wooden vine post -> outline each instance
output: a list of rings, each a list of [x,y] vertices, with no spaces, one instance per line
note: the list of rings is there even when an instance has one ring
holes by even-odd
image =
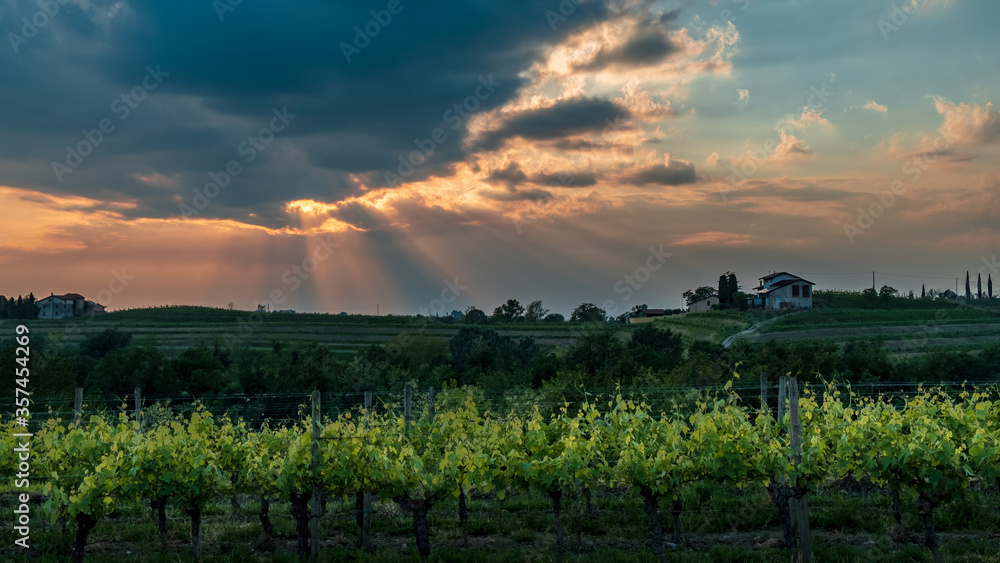
[[[371,492],[365,491],[363,496],[362,519],[362,548],[366,553],[372,550],[371,542],[372,528],[372,497]],[[366,391],[364,395],[364,405],[366,416],[365,421],[366,433],[370,426],[370,417],[372,405],[372,391]]]
[[[312,464],[313,474],[317,475],[320,458],[319,442],[321,437],[321,392],[315,389],[312,394]],[[321,505],[320,500],[321,490],[318,483],[314,482],[311,501],[311,533],[310,560],[315,563],[318,559],[320,530],[320,517]]]
[[[796,526],[798,538],[798,562],[803,563],[810,563],[814,561],[812,552],[809,525],[809,513],[807,499],[807,493],[803,490],[801,495],[794,496],[790,501],[792,512],[793,522]],[[793,462],[797,465],[801,463],[802,453],[802,431],[799,410],[799,393],[796,378],[792,377],[786,380],[789,404],[791,440]]]

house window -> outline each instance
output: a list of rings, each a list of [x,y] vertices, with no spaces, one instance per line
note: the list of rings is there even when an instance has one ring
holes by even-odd
[[[796,298],[800,297],[800,286],[796,285],[792,285],[792,298]]]
[[[805,298],[809,298],[810,296],[810,286],[806,285],[802,287],[802,297]]]

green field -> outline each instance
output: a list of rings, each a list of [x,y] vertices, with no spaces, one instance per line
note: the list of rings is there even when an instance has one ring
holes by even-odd
[[[320,343],[339,353],[349,355],[374,344],[384,344],[400,334],[422,334],[450,338],[465,324],[451,320],[419,317],[264,313],[198,307],[180,306],[122,311],[80,319],[29,321],[33,331],[46,337],[52,344],[77,344],[87,335],[114,328],[132,333],[137,342],[153,344],[171,357],[196,345],[239,345],[257,349],[270,348],[275,341]],[[791,312],[757,311],[713,311],[673,315],[656,319],[654,325],[680,333],[686,345],[699,340],[721,345],[728,338],[759,324],[753,333],[734,337],[734,341],[757,342],[769,340],[789,341],[819,339],[845,344],[853,340],[882,338],[888,350],[900,353],[917,353],[932,347],[962,347],[975,348],[1000,341],[1000,308],[955,307],[944,303],[942,308],[889,309],[819,308]],[[522,323],[487,325],[506,337],[531,336],[545,346],[569,346],[585,328],[575,323]],[[11,319],[0,324],[14,324]],[[623,332],[632,327],[620,327]]]
[[[933,347],[960,347],[975,348],[1000,342],[1000,308],[949,307],[940,309],[880,310],[846,309],[815,309],[767,314],[762,312],[712,311],[701,313],[690,313],[657,319],[655,325],[678,332],[687,340],[702,340],[718,343],[758,323],[763,323],[753,333],[737,337],[736,341],[757,342],[772,340],[788,341],[805,340],[830,340],[843,345],[851,341],[882,338],[888,350],[903,353],[919,352]]]
[[[196,345],[238,345],[258,349],[270,348],[275,341],[320,343],[339,353],[349,355],[374,344],[384,344],[400,334],[422,334],[449,338],[465,325],[459,322],[422,317],[262,313],[200,307],[181,306],[173,307],[129,310],[75,319],[28,321],[33,333],[44,335],[52,344],[77,344],[87,336],[111,328],[131,333],[138,343],[151,343],[171,357]],[[581,328],[579,324],[563,323],[545,323],[489,324],[490,328],[509,336],[533,336],[542,345],[566,345],[572,343]],[[0,324],[15,325],[16,321],[6,320]]]

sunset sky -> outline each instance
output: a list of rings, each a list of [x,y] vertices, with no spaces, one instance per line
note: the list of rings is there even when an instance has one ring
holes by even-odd
[[[275,308],[327,312],[409,314],[477,306],[490,312],[507,298],[538,300],[561,314],[588,300],[619,314],[640,303],[667,308],[682,307],[681,293],[733,270],[747,290],[770,271],[790,271],[817,283],[817,289],[862,289],[876,280],[903,290],[955,287],[955,276],[998,274],[1000,254],[1000,66],[998,62],[1000,3],[989,0],[955,0],[479,1],[216,1],[88,0],[1,0],[0,16],[0,295],[76,293],[105,296],[108,309],[169,304],[252,307],[279,294]]]

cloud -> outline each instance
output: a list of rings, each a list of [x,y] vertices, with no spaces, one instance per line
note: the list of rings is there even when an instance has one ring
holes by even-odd
[[[919,10],[944,10],[949,8],[954,4],[954,0],[909,0],[909,2],[901,8],[907,13],[914,13]]]
[[[831,126],[830,122],[822,116],[822,110],[818,110],[805,106],[798,118],[794,118],[786,117],[781,123],[792,128],[804,130],[808,129],[814,126]]]
[[[718,166],[721,160],[720,155],[716,152],[714,152],[706,158],[706,162],[709,166],[713,167]]]
[[[498,128],[487,132],[477,141],[477,148],[485,150],[497,150],[505,140],[517,137],[530,140],[556,139],[572,135],[601,130],[617,120],[627,119],[630,115],[629,111],[609,100],[595,97],[579,97],[560,101],[550,106],[539,109],[522,111],[506,118]]]
[[[622,179],[623,183],[639,186],[654,184],[666,186],[674,186],[693,183],[697,181],[696,171],[694,165],[685,161],[674,159],[668,154],[665,158],[665,164],[656,165],[644,168],[626,176]]]
[[[729,233],[717,231],[707,231],[694,234],[681,239],[673,244],[677,246],[745,246],[750,245],[754,242],[749,234],[743,234]]]
[[[887,114],[888,111],[887,106],[880,104],[873,100],[869,100],[865,105],[861,106],[853,106],[852,109],[865,109],[880,113]]]
[[[369,7],[347,3],[313,2],[296,10],[270,3],[240,5],[220,23],[210,5],[168,5],[152,0],[68,3],[17,53],[0,49],[0,99],[9,110],[0,122],[0,163],[4,184],[31,187],[52,194],[72,194],[95,199],[136,200],[127,217],[178,217],[178,197],[187,201],[232,159],[244,165],[242,174],[202,212],[200,217],[234,219],[277,228],[289,225],[283,204],[296,199],[337,199],[351,196],[381,180],[385,170],[396,172],[399,157],[414,151],[414,139],[426,140],[439,127],[448,137],[406,181],[450,174],[451,167],[466,160],[468,127],[475,116],[505,106],[526,82],[522,75],[554,45],[607,19],[607,7],[595,2],[584,3],[554,31],[543,23],[548,0],[512,0],[502,11],[488,4],[451,1],[405,7],[348,62],[340,44],[355,44],[354,25],[364,28],[372,18]],[[94,130],[102,118],[110,118],[115,128],[61,183],[52,172],[51,162],[65,159],[65,146],[83,142],[82,130]],[[299,116],[248,164],[237,151],[241,143],[267,125],[273,108],[285,108]],[[122,119],[111,108],[114,100],[141,84],[147,64],[169,75]],[[16,22],[39,11],[35,3],[7,2],[4,22]],[[433,42],[426,41],[431,24],[453,22],[435,33]],[[527,14],[537,14],[539,26],[526,25]],[[491,81],[492,90],[484,91],[481,78]]]
[[[956,143],[941,135],[923,135],[921,139],[909,145],[904,145],[901,133],[890,138],[886,152],[891,157],[898,160],[919,160],[925,163],[930,163],[939,159],[954,163],[964,163],[976,159],[978,155],[954,148]]]
[[[549,201],[553,197],[551,193],[545,190],[536,189],[500,191],[483,189],[478,192],[480,196],[492,200],[504,202],[532,201],[541,202]]]
[[[957,143],[968,144],[986,144],[996,142],[1000,137],[1000,112],[996,111],[992,102],[988,102],[984,105],[965,103],[956,104],[945,98],[938,96],[934,96],[935,108],[939,114],[944,117],[939,132],[947,139],[954,139]]]
[[[738,100],[733,103],[741,108],[746,108],[749,102],[750,96],[750,91],[747,89],[738,89]]]
[[[733,191],[733,198],[775,198],[788,202],[801,203],[836,202],[858,196],[858,193],[852,191],[815,185],[807,185],[796,187],[787,186],[772,182],[759,182],[752,186]]]
[[[577,66],[580,70],[602,70],[610,67],[625,68],[631,68],[656,65],[663,61],[668,56],[678,51],[677,46],[673,45],[662,30],[647,29],[629,37],[626,42],[615,47],[598,50],[590,60]]]
[[[535,175],[531,179],[532,183],[555,187],[587,187],[595,185],[597,181],[596,175],[592,172],[555,172]]]
[[[503,183],[507,185],[509,189],[513,189],[518,185],[527,181],[528,177],[519,167],[518,163],[512,162],[505,168],[491,171],[487,179],[492,182],[497,183]]]
[[[965,163],[977,158],[977,154],[955,147],[967,147],[992,144],[1000,140],[1000,115],[991,101],[983,105],[968,103],[956,103],[939,96],[933,96],[935,109],[942,117],[942,122],[936,134],[916,134],[898,133],[890,138],[886,151],[889,156],[903,160],[919,159],[925,162],[932,162],[939,159],[958,164]]]
[[[805,141],[783,131],[780,131],[781,141],[772,155],[771,160],[775,162],[793,162],[805,160],[814,157],[815,153],[806,145]]]

